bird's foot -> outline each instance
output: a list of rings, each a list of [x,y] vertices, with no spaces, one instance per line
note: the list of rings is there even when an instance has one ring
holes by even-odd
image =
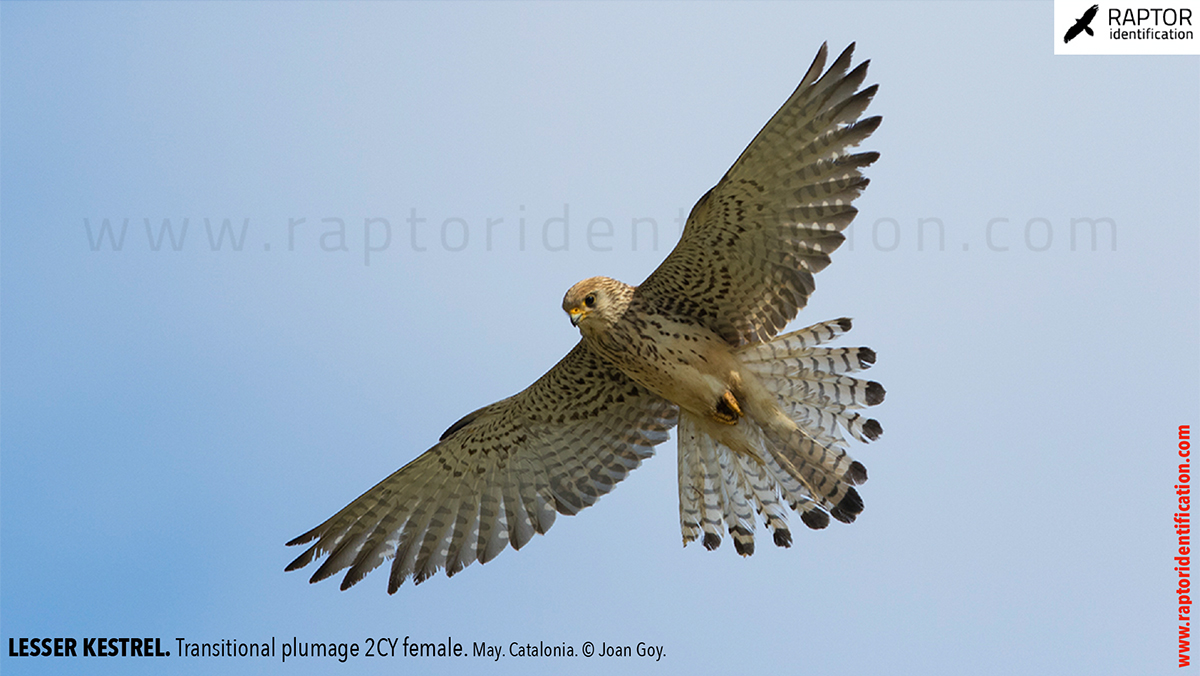
[[[726,390],[716,403],[712,418],[719,423],[731,425],[737,424],[738,420],[743,414],[741,409],[736,399],[730,390]]]

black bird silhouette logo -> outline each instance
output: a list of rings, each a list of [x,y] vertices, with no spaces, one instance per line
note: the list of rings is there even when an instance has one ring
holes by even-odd
[[[1090,7],[1075,23],[1067,32],[1064,37],[1064,43],[1068,43],[1082,32],[1086,32],[1089,36],[1094,36],[1094,32],[1089,25],[1095,17],[1099,10],[1098,3]]]

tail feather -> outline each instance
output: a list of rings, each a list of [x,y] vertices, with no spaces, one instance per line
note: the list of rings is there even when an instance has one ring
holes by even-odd
[[[869,348],[858,348],[803,348],[783,353],[769,361],[764,360],[756,355],[756,359],[745,361],[751,369],[764,376],[788,377],[810,372],[837,375],[852,373],[868,369],[875,363],[875,352]]]
[[[702,484],[702,519],[701,524],[704,534],[703,543],[706,549],[713,550],[719,547],[724,529],[723,519],[724,497],[721,490],[722,484],[719,474],[720,469],[716,459],[715,442],[709,437],[701,435],[701,465],[703,469]]]
[[[681,415],[677,429],[678,459],[678,473],[680,520],[684,546],[701,536],[702,464],[695,449],[698,442],[696,437],[698,433],[689,416]]]
[[[784,468],[773,454],[767,453],[762,459],[756,459],[766,471],[768,476],[774,483],[780,494],[792,509],[801,514],[801,518],[805,525],[814,530],[824,528],[828,523],[828,516],[811,494],[800,478]]]
[[[703,545],[710,550],[719,547],[724,529],[723,519],[724,505],[720,467],[716,457],[716,442],[699,430],[691,416],[680,415],[679,440],[680,448],[687,448],[688,452],[679,454],[681,526],[685,544],[703,535]]]
[[[748,499],[749,490],[747,480],[743,475],[734,453],[724,446],[714,445],[713,450],[714,459],[718,467],[718,473],[722,480],[722,492],[721,497],[726,526],[733,540],[736,551],[740,554],[747,556],[753,553],[754,545],[753,533],[755,525],[754,511]]]
[[[775,430],[764,430],[767,435],[767,449],[787,474],[797,479],[811,498],[823,508],[831,511],[840,504],[853,485],[865,480],[865,468],[851,458],[845,450],[822,445],[798,429],[794,429],[790,435],[780,437]]]
[[[757,513],[761,516],[768,529],[772,532],[774,541],[780,546],[788,547],[791,543],[791,535],[788,527],[785,507],[780,501],[775,482],[763,465],[743,454],[733,454],[754,500]]]
[[[749,556],[754,550],[755,512],[761,516],[777,545],[787,547],[791,545],[791,532],[787,525],[786,511],[780,498],[801,514],[805,524],[818,529],[828,522],[828,517],[812,499],[804,483],[790,474],[769,453],[760,458],[736,452],[703,433],[692,416],[683,411],[679,424],[679,458],[680,518],[684,544],[702,537],[704,545],[709,550],[719,547],[724,532],[729,531],[737,552]],[[762,431],[755,426],[755,433],[762,444]],[[804,516],[815,511],[813,517]]]
[[[808,402],[824,407],[842,405],[852,408],[861,408],[881,403],[886,393],[883,387],[875,381],[868,381],[845,375],[834,375],[802,370],[798,370],[794,374],[781,376],[762,373],[753,365],[749,365],[748,369],[758,374],[765,387],[784,402],[797,401]]]
[[[847,442],[836,432],[839,428],[845,431],[858,441],[865,443],[878,439],[882,432],[882,427],[876,420],[867,418],[842,406],[834,406],[822,408],[802,402],[789,402],[781,407],[787,416],[812,437],[826,444],[844,446]]]
[[[704,547],[714,550],[728,531],[739,554],[750,555],[754,550],[754,529],[760,517],[778,546],[789,547],[792,539],[784,504],[799,513],[802,522],[811,529],[825,528],[832,518],[849,523],[864,509],[862,499],[854,487],[867,481],[866,468],[850,456],[846,435],[865,443],[877,439],[883,431],[879,423],[854,411],[881,402],[885,392],[880,384],[847,375],[872,367],[876,354],[868,348],[828,348],[819,346],[849,331],[852,322],[844,318],[811,326],[740,350],[736,356],[760,380],[793,425],[781,418],[761,422],[748,415],[738,420],[738,437],[713,438],[725,433],[683,411],[679,423],[679,465],[680,519],[684,545],[703,536]]]
[[[847,317],[820,323],[792,332],[780,335],[769,342],[755,344],[739,351],[739,359],[744,363],[751,363],[777,360],[792,356],[797,352],[829,342],[848,332],[852,326],[852,320]]]

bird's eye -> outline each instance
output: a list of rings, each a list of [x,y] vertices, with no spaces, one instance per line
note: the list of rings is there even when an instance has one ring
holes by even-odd
[[[590,308],[594,306],[596,299],[595,294],[590,294],[585,297],[584,302],[585,305]]]

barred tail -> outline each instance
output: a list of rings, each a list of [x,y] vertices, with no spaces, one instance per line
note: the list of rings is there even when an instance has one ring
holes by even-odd
[[[739,421],[751,453],[735,451],[705,433],[705,422],[681,411],[679,429],[680,518],[684,544],[701,537],[708,550],[719,546],[723,532],[728,531],[739,554],[748,555],[754,552],[755,511],[773,534],[775,545],[786,547],[792,543],[783,503],[797,511],[804,525],[817,530],[828,525],[830,516],[849,524],[864,507],[854,486],[867,481],[866,467],[849,456],[845,434],[865,443],[877,439],[883,433],[879,422],[856,413],[856,409],[881,403],[885,395],[881,384],[846,375],[867,369],[875,362],[875,353],[868,348],[831,348],[817,347],[851,330],[849,318],[822,323],[742,349],[737,356],[745,368],[756,374],[794,426],[762,424],[746,416]]]

